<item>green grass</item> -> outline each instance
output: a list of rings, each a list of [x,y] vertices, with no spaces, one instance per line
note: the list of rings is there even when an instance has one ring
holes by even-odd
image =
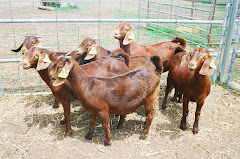
[[[80,9],[80,7],[76,5],[72,5],[64,7],[60,7],[60,4],[59,3],[49,2],[45,5],[50,6],[54,8],[58,11],[64,12],[68,12],[81,11],[85,10],[85,8],[81,7]]]

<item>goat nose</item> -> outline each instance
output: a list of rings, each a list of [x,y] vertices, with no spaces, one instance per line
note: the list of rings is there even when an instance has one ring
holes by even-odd
[[[194,65],[195,64],[189,63],[189,67],[193,67]]]

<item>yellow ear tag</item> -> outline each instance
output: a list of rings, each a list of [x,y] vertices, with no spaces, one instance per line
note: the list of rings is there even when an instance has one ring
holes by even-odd
[[[89,55],[96,55],[97,53],[96,49],[94,48],[96,47],[92,47],[90,51],[89,50]]]
[[[49,55],[45,55],[45,58],[42,60],[46,63],[51,63],[51,61],[48,56]]]
[[[135,39],[133,32],[132,31],[128,37],[128,39],[133,40]]]
[[[214,69],[216,69],[216,67],[213,59],[212,58],[210,65],[209,66]]]
[[[65,68],[63,67],[62,71],[58,74],[58,77],[63,78],[67,78],[68,77],[68,73],[67,75]]]
[[[35,47],[39,47],[42,48],[42,46],[40,42],[36,45],[35,46]]]

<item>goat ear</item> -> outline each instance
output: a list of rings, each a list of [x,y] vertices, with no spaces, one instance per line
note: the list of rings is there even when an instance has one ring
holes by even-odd
[[[35,47],[39,47],[42,48],[41,42],[39,40],[38,42],[35,46]]]
[[[135,38],[132,30],[129,30],[126,34],[124,40],[123,41],[123,45],[127,45],[131,43]]]
[[[49,57],[46,52],[42,50],[39,54],[38,62],[37,65],[36,70],[38,71],[43,70],[47,68],[51,62],[51,59],[50,61]]]
[[[204,75],[211,75],[214,71],[214,70],[216,67],[214,63],[214,61],[210,55],[209,54],[206,60],[205,60],[199,72],[199,74]]]
[[[84,60],[89,60],[93,58],[97,55],[97,47],[95,46],[91,46],[93,47],[89,47],[86,57],[85,56]]]
[[[168,63],[170,61],[166,60],[162,60],[163,67],[165,67]]]
[[[179,65],[184,66],[185,66],[189,63],[190,59],[190,55],[192,52],[191,50],[190,52],[183,56],[181,60],[181,64]]]
[[[65,78],[59,78],[59,77],[54,81],[53,86],[58,86],[64,83],[65,82]]]

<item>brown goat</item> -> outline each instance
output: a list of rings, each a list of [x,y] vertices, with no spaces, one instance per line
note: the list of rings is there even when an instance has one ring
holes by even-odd
[[[41,47],[41,43],[38,39],[42,37],[40,36],[26,36],[23,43],[16,49],[14,49],[10,50],[14,52],[18,52],[22,51],[22,53],[26,52],[29,48],[30,50],[30,47]]]
[[[198,125],[201,109],[204,103],[205,98],[207,97],[210,92],[211,84],[210,80],[208,75],[212,74],[215,68],[214,62],[207,49],[202,49],[204,48],[196,47],[193,52],[186,53],[184,52],[176,54],[172,59],[170,63],[171,68],[170,68],[167,80],[167,85],[164,100],[162,105],[162,109],[166,109],[167,97],[172,88],[175,88],[178,93],[183,94],[183,114],[180,127],[182,130],[186,130],[186,118],[189,112],[188,107],[189,101],[196,102],[197,104],[195,115],[195,121],[193,127],[193,133],[196,134],[199,130]]]
[[[122,115],[128,114],[133,112],[143,105],[145,105],[146,121],[145,127],[143,132],[140,137],[140,139],[146,139],[153,117],[154,113],[154,106],[156,98],[159,92],[160,78],[163,68],[162,64],[158,56],[154,56],[152,60],[156,66],[154,70],[145,68],[129,72],[122,75],[108,78],[103,78],[91,76],[87,75],[74,59],[70,57],[61,56],[56,62],[53,67],[56,72],[51,72],[52,78],[57,79],[54,84],[57,86],[67,79],[71,85],[73,90],[77,96],[84,108],[91,114],[90,127],[89,131],[86,137],[87,139],[91,139],[94,131],[94,126],[96,119],[96,114],[101,118],[102,124],[106,134],[106,139],[104,143],[106,145],[110,145],[112,140],[112,139],[109,127],[109,113],[113,114]]]
[[[82,55],[83,57],[82,61],[84,62],[82,63],[88,63],[88,61],[93,61],[105,59],[110,57],[109,56],[111,52],[108,50],[100,46],[98,46],[95,40],[97,39],[95,38],[86,37],[78,47],[76,51],[77,56],[78,55]],[[82,64],[81,62],[80,64]]]
[[[135,42],[134,43],[134,38],[133,31],[131,25],[125,22],[121,22],[117,27],[115,30],[114,34],[114,38],[119,40],[120,46],[121,50],[122,49],[131,56],[142,55],[158,55],[162,60],[166,60],[170,61],[174,55],[175,54],[184,50],[186,46],[186,42],[183,38],[179,37],[175,37],[170,41],[155,44],[151,45],[141,45]],[[169,70],[169,68],[168,63],[164,68],[164,72]]]
[[[22,59],[20,63],[22,63],[24,69],[26,69],[35,68],[38,72],[41,77],[47,85],[48,85],[56,99],[56,101],[60,101],[62,103],[64,110],[64,114],[65,118],[62,123],[66,123],[66,132],[65,136],[69,136],[71,127],[70,122],[70,102],[72,98],[77,99],[75,95],[72,91],[71,87],[67,81],[65,81],[63,85],[56,87],[52,85],[54,81],[50,80],[49,73],[52,68],[52,66],[51,62],[53,62],[58,59],[60,55],[66,55],[66,53],[58,53],[37,47],[31,47],[29,50],[24,53]],[[115,58],[112,58],[107,61],[100,63],[100,61],[98,65],[95,64],[86,66],[83,67],[86,72],[97,76],[109,76],[116,75],[113,71],[117,72],[116,69],[123,65],[126,67],[125,61],[122,62]],[[78,56],[73,52],[72,51],[70,55],[74,58]],[[101,71],[104,67],[108,68],[112,68],[107,70],[110,70],[108,71]],[[92,73],[90,68],[95,68],[93,73]],[[128,69],[124,70],[127,71]]]

